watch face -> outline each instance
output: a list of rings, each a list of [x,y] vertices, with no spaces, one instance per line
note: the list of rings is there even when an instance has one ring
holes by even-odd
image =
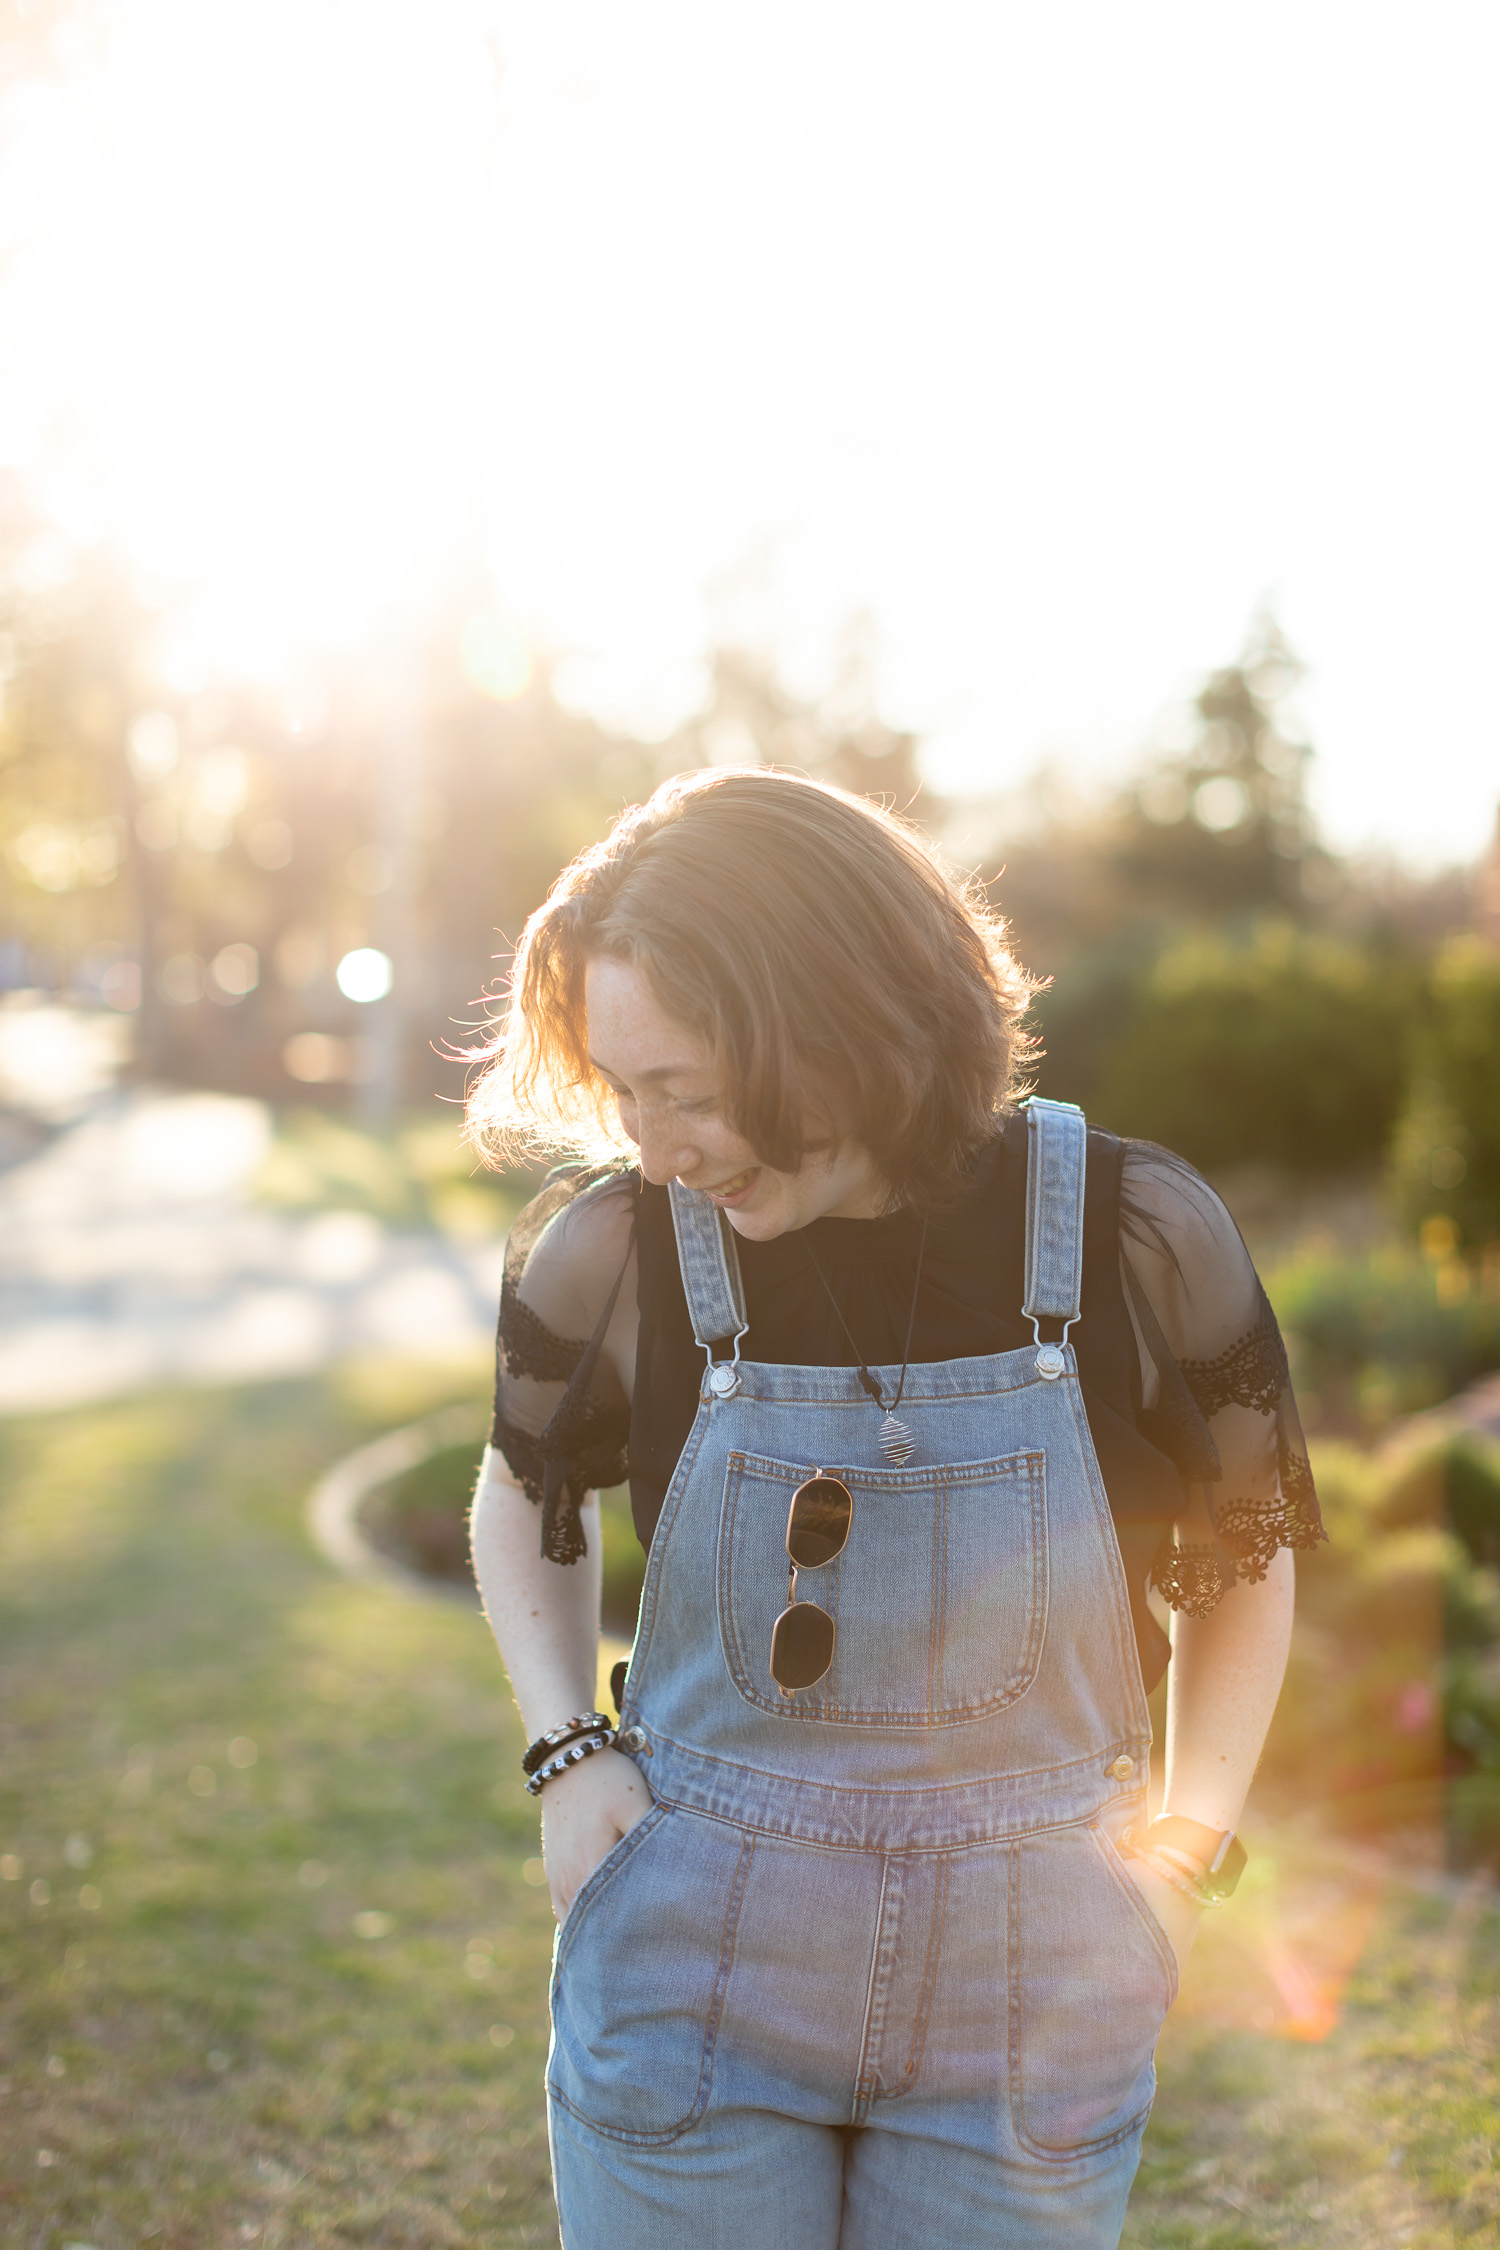
[[[1232,1833],[1226,1840],[1215,1866],[1207,1872],[1202,1880],[1202,1889],[1215,1899],[1229,1898],[1236,1888],[1248,1858],[1244,1845]]]

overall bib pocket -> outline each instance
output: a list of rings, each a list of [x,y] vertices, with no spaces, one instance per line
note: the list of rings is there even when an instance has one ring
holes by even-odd
[[[780,1717],[912,1729],[955,1724],[996,1714],[1028,1690],[1040,1662],[1047,1615],[1046,1457],[1037,1450],[985,1461],[892,1469],[852,1469],[825,1463],[853,1496],[852,1521],[843,1551],[825,1567],[798,1572],[797,1599],[815,1602],[833,1618],[836,1636],[831,1669],[813,1686],[784,1696],[769,1671],[773,1627],[787,1600],[786,1530],[792,1496],[813,1472],[810,1465],[737,1452],[729,1455],[717,1559],[719,1625],[725,1660],[737,1691],[748,1703]]]
[[[1143,2123],[1155,2091],[1154,2050],[1160,2027],[1176,1994],[1176,1968],[1171,1946],[1095,1823],[1024,1838],[1012,1850],[1009,1927],[1013,2040],[1011,2066],[1013,2120],[1019,2140],[1034,2154],[1065,2159],[1098,2150],[1125,2138]]]
[[[733,1827],[658,1803],[612,1851],[579,1893],[559,1935],[552,1989],[553,2036],[548,2068],[548,2094],[585,2123],[615,2138],[644,2144],[671,2142],[701,2117],[710,2093],[714,2044],[732,1966],[737,1921],[752,1854],[751,1840]]]

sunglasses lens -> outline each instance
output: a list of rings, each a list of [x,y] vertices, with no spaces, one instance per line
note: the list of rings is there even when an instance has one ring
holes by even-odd
[[[795,1603],[780,1614],[773,1630],[770,1667],[776,1685],[790,1692],[811,1686],[824,1677],[832,1662],[835,1638],[834,1620],[828,1613],[812,1602]]]
[[[785,1545],[792,1561],[800,1570],[822,1567],[841,1552],[847,1540],[852,1518],[852,1497],[843,1483],[833,1477],[817,1477],[802,1485],[793,1496]]]

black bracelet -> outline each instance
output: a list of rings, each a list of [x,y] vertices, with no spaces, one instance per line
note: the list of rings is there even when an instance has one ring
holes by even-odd
[[[596,1710],[583,1713],[540,1735],[527,1749],[522,1758],[522,1772],[530,1777],[557,1750],[571,1741],[611,1725],[606,1713]]]
[[[573,1742],[538,1767],[525,1782],[526,1793],[538,1796],[546,1784],[596,1752],[611,1747],[616,1739],[614,1728],[606,1726],[598,1732]]]

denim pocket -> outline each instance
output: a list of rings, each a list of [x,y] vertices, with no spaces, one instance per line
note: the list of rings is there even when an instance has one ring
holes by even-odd
[[[1020,2141],[1037,2155],[1068,2158],[1110,2146],[1139,2128],[1149,2110],[1155,2089],[1154,2052],[1162,2022],[1176,1994],[1176,1967],[1171,1945],[1101,1831],[1092,1823],[1024,1838],[1012,1850],[1009,1929],[1013,2039],[1011,2067],[1013,2118]]]
[[[580,1891],[559,1935],[552,1989],[553,2038],[548,2070],[548,2093],[576,2116],[611,2137],[644,2144],[672,2141],[700,2118],[708,2100],[715,2042],[732,1965],[736,1925],[753,1849],[752,1838],[725,1824],[659,1804],[617,1845]]]
[[[793,1493],[813,1473],[810,1466],[734,1452],[729,1460],[717,1555],[720,1635],[734,1685],[747,1702],[782,1717],[884,1727],[927,1728],[993,1715],[1024,1694],[1037,1673],[1046,1622],[1047,1582],[1045,1455],[1028,1450],[988,1461],[884,1470],[827,1467],[850,1489],[854,1508],[847,1544],[834,1562],[798,1574],[798,1599],[814,1601],[831,1614],[837,1627],[832,1667],[814,1687],[783,1697],[769,1671],[772,1630],[787,1594],[786,1527]]]

